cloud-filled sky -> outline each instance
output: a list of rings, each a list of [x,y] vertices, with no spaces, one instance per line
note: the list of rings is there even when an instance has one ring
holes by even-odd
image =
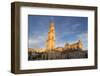
[[[28,42],[29,48],[45,48],[46,46],[46,42],[48,34],[50,23],[52,21],[54,21],[55,25],[55,29],[56,41],[56,47],[64,47],[65,43],[73,43],[78,41],[79,39],[82,40],[83,44],[83,48],[86,49],[88,48],[88,39],[87,41],[88,37],[88,18],[86,17],[77,17],[71,16],[73,17],[69,16],[51,16],[35,15],[29,15],[28,18]]]

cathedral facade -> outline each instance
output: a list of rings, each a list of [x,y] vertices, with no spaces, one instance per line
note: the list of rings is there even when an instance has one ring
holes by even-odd
[[[64,49],[67,50],[82,50],[82,45],[83,47],[82,42],[80,39],[78,42],[72,44],[66,43]]]

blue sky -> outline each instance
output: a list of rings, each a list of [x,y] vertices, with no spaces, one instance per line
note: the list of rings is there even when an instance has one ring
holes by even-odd
[[[88,40],[88,18],[86,17],[77,17],[71,16],[73,17],[69,16],[51,16],[35,15],[29,15],[28,18],[28,42],[29,48],[42,48],[46,47],[46,42],[49,29],[50,23],[52,21],[54,21],[55,25],[56,42],[56,47],[64,47],[65,43],[72,43],[76,42],[80,39],[82,40],[83,44],[83,48],[85,49],[89,48],[88,47],[87,43],[88,44],[87,38]]]

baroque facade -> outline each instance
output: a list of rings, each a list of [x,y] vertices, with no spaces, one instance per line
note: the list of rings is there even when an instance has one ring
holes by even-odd
[[[66,43],[64,49],[67,50],[82,50],[82,45],[83,47],[82,42],[80,39],[78,42],[72,44]]]

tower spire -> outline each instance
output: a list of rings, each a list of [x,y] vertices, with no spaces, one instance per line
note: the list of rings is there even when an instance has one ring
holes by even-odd
[[[50,24],[50,26],[48,34],[48,38],[46,43],[47,45],[46,46],[47,50],[51,50],[55,48],[55,29],[54,25],[55,25],[53,21],[51,21]]]

